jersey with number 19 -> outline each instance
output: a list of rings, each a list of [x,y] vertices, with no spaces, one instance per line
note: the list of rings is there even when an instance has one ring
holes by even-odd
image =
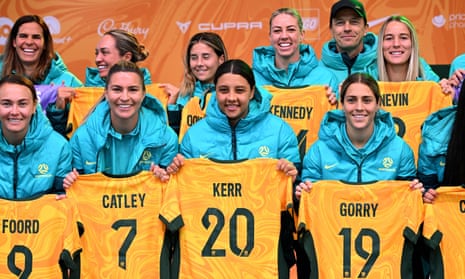
[[[65,199],[57,201],[55,194],[48,194],[33,199],[23,200],[10,200],[0,199],[1,242],[0,247],[0,278],[79,278],[79,264],[77,260],[81,250],[81,242],[78,230],[78,213],[76,205],[72,199]],[[60,267],[59,261],[65,264]]]
[[[425,218],[423,230],[423,234],[427,240],[426,242],[432,249],[430,258],[431,270],[431,279],[442,278],[465,278],[465,238],[462,236],[465,231],[465,188],[461,186],[442,186],[437,189],[437,196],[432,204],[425,204]]]
[[[168,252],[164,242],[165,226],[158,217],[163,200],[166,183],[162,183],[150,171],[143,171],[132,176],[109,177],[101,173],[85,175],[80,175],[73,185],[67,192],[67,195],[76,200],[79,208],[80,218],[84,228],[84,232],[82,236],[83,245],[82,264],[82,278],[169,278],[168,265]]]
[[[292,208],[292,179],[276,169],[277,159],[254,159],[238,162],[214,162],[207,159],[187,159],[178,173],[171,177],[168,189],[178,188],[178,199],[170,199],[179,203],[170,205],[171,213],[163,215],[171,221],[181,218],[184,224],[180,231],[180,257],[179,278],[283,278],[289,275],[289,270],[280,251],[281,214],[288,214]]]
[[[420,224],[423,220],[423,207],[421,194],[420,190],[410,190],[408,181],[383,181],[367,184],[348,184],[338,181],[321,180],[313,184],[311,192],[304,192],[301,197],[298,221],[298,230],[300,234],[300,240],[310,260],[311,278],[412,278],[412,262],[413,246],[418,238]]]

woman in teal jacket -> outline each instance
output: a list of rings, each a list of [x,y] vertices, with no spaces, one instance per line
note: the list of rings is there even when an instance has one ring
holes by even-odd
[[[427,62],[419,56],[419,43],[416,31],[412,23],[406,17],[396,15],[388,18],[382,26],[379,33],[379,43],[377,49],[377,55],[378,67],[370,68],[370,74],[379,81],[389,81],[393,82],[410,81],[430,81],[439,82],[440,78],[431,68]]]
[[[465,184],[465,164],[463,159],[465,152],[464,144],[465,132],[463,121],[465,117],[465,96],[465,86],[462,86],[459,93],[458,104],[438,111],[429,116],[425,121],[422,127],[422,142],[419,148],[418,173],[420,180],[424,183],[427,190],[424,196],[424,202],[433,202],[437,194],[435,189],[441,185],[460,185]]]
[[[49,105],[43,108],[51,122],[54,129],[65,136],[64,128],[67,116],[62,113],[58,116],[54,106],[56,98],[60,99],[59,88],[70,88],[83,86],[81,81],[69,71],[60,56],[54,50],[52,37],[49,29],[45,21],[40,17],[36,15],[26,15],[17,19],[10,33],[2,56],[0,59],[0,71],[2,76],[14,73],[23,75],[27,77],[36,85],[54,85],[53,90],[47,92],[53,96],[50,100]],[[61,124],[56,124],[57,118],[61,119]]]
[[[78,87],[83,86],[81,82],[75,75],[70,72],[59,54],[55,52],[54,57],[50,60],[50,64],[47,75],[42,79],[37,79],[34,84],[39,85],[63,85],[73,87]],[[5,61],[5,55],[2,55],[0,59],[0,71],[2,72],[2,76],[8,75],[7,67],[4,67]],[[15,70],[11,70],[10,74],[19,74],[19,72]]]
[[[419,147],[418,168],[418,177],[425,186],[425,192],[422,199],[426,203],[433,203],[437,196],[436,188],[442,185],[452,186],[465,184],[465,164],[463,159],[465,154],[464,142],[465,132],[463,121],[465,117],[465,98],[459,97],[457,105],[448,107],[440,110],[430,115],[425,121],[422,126],[422,141]],[[425,259],[424,263],[425,274],[429,271],[429,267],[426,263],[428,258],[429,249],[424,249],[422,252]],[[461,97],[465,91],[463,86],[460,92]]]
[[[228,59],[228,54],[224,43],[222,39],[218,34],[211,32],[202,32],[194,34],[189,41],[184,57],[184,73],[182,82],[180,88],[168,83],[159,84],[169,97],[168,102],[168,111],[169,125],[174,129],[176,133],[179,133],[181,121],[182,111],[183,107],[189,102],[192,97],[198,97],[200,102],[200,107],[205,107],[206,97],[207,93],[214,93],[214,87],[213,80],[215,73],[219,66]]]
[[[105,87],[105,82],[110,68],[116,63],[121,60],[130,61],[136,63],[145,60],[149,54],[144,45],[140,44],[134,34],[120,29],[116,29],[105,32],[96,47],[95,56],[95,62],[97,67],[90,67],[86,68],[86,78],[84,87]],[[65,136],[69,132],[66,128],[69,110],[69,104],[76,93],[74,88],[63,86],[58,89],[57,99],[55,103],[50,104],[47,109],[47,113],[54,128],[56,130]],[[144,79],[144,84],[152,84],[150,72],[146,68],[142,68]]]
[[[194,124],[184,136],[180,148],[180,152],[167,169],[168,173],[176,173],[182,166],[185,158],[208,158],[220,160],[236,160],[260,158],[271,158],[278,159],[277,169],[292,177],[295,182],[300,162],[297,139],[291,127],[282,119],[270,113],[270,95],[256,86],[252,69],[243,60],[228,60],[219,66],[214,77],[216,95],[212,96],[207,108],[206,117]],[[291,247],[292,239],[283,237],[284,256],[289,266],[293,264],[294,253]],[[290,224],[283,229],[282,236],[291,236],[290,230],[293,226],[292,220],[287,220]],[[158,175],[162,180],[164,175]],[[286,222],[284,216],[282,222]]]
[[[295,9],[287,8],[282,8],[277,10],[271,15],[270,22],[270,29],[269,33],[271,45],[267,46],[258,47],[254,49],[252,67],[257,85],[273,85],[279,87],[299,87],[311,85],[325,85],[330,86],[333,91],[337,91],[338,84],[334,75],[328,70],[320,66],[314,50],[310,45],[302,44],[304,35],[302,18]]]
[[[143,170],[151,170],[154,165],[165,167],[169,164],[178,151],[178,140],[176,134],[167,124],[166,113],[162,105],[157,99],[145,94],[145,86],[143,82],[143,74],[134,63],[122,60],[114,65],[109,71],[105,91],[105,98],[90,115],[86,121],[74,134],[70,141],[73,154],[73,166],[77,171],[70,174],[66,185],[71,185],[79,173],[89,174],[103,171],[107,173],[117,175],[134,173]]]
[[[441,185],[460,185],[465,184],[465,164],[463,159],[465,152],[464,144],[465,132],[463,121],[465,117],[465,96],[465,86],[462,86],[459,93],[458,104],[438,111],[429,116],[425,121],[422,127],[422,142],[419,148],[418,175],[420,179],[424,184],[427,191],[424,196],[424,202],[433,202],[437,194],[435,189]]]
[[[95,60],[96,67],[87,67],[84,86],[89,87],[105,87],[105,81],[107,77],[109,69],[117,62],[121,60],[125,60],[137,63],[146,59],[149,54],[144,45],[139,43],[134,34],[120,29],[116,29],[105,32],[96,47]],[[144,79],[144,84],[150,84],[152,83],[150,71],[146,68],[141,68]]]
[[[425,186],[426,190],[438,188],[437,187],[444,182],[444,174],[449,143],[454,125],[458,108],[455,106],[451,106],[440,110],[430,115],[425,121],[422,126],[422,141],[419,148],[418,169],[418,176]],[[460,184],[465,183],[465,179],[464,181]]]
[[[223,160],[235,160],[264,157],[269,158],[285,158],[296,165],[300,165],[300,161],[297,146],[297,139],[291,127],[280,118],[269,113],[271,96],[266,92],[255,86],[253,80],[249,80],[249,84],[252,91],[250,102],[237,104],[245,111],[235,119],[226,112],[227,108],[223,101],[223,88],[217,84],[218,78],[227,73],[234,75],[241,76],[240,72],[247,66],[244,62],[237,60],[231,60],[220,66],[215,76],[216,96],[212,97],[207,108],[206,117],[191,127],[183,138],[180,148],[181,154],[188,158],[195,158],[204,157]],[[228,100],[227,102],[235,103]]]
[[[27,77],[35,84],[47,84],[63,85],[73,87],[83,86],[80,80],[69,71],[60,56],[54,50],[52,37],[49,29],[46,23],[40,16],[34,15],[26,15],[17,19],[13,26],[9,35],[2,55],[0,61],[0,68],[1,76],[5,76],[13,73],[23,75]]]
[[[416,172],[414,157],[412,150],[405,141],[396,135],[393,119],[389,113],[379,109],[380,99],[380,92],[376,80],[364,73],[356,73],[348,77],[341,86],[341,99],[342,109],[330,111],[325,115],[320,127],[319,138],[310,148],[303,160],[302,180],[306,182],[308,187],[300,183],[302,187],[309,188],[312,182],[320,180],[342,180],[350,182],[366,182],[376,180],[411,180],[415,178]]]
[[[180,148],[180,152],[167,168],[168,173],[175,173],[182,165],[184,158],[210,158],[220,160],[236,160],[258,158],[271,158],[280,159],[278,168],[290,175],[295,179],[297,175],[297,168],[300,162],[297,139],[292,129],[285,121],[269,112],[271,96],[265,91],[256,86],[252,70],[243,60],[229,60],[219,66],[215,74],[214,81],[216,88],[216,95],[212,97],[208,105],[206,117],[194,124],[187,132],[183,138]]]
[[[295,182],[300,166],[300,158],[297,139],[291,127],[282,119],[270,113],[270,102],[271,96],[265,91],[255,86],[255,81],[252,69],[243,60],[228,60],[219,66],[214,77],[216,95],[212,96],[207,108],[206,117],[194,124],[184,136],[180,148],[180,152],[167,169],[168,173],[175,173],[182,167],[184,158],[208,158],[220,160],[235,160],[261,158],[271,158],[278,159],[277,169],[292,177]],[[292,238],[290,232],[293,227],[293,221],[283,217],[282,222],[290,225],[283,225],[282,240],[283,253],[289,267],[295,263],[292,247]]]
[[[7,75],[0,80],[0,162],[3,170],[0,174],[0,198],[22,199],[45,193],[63,192],[63,180],[67,173],[71,171],[71,152],[68,142],[53,130],[45,116],[39,107],[37,95],[33,83],[21,75]]]
[[[275,49],[271,46],[266,46],[255,48],[253,54],[253,68],[256,79],[257,85],[273,85],[279,87],[297,87],[311,85],[326,85],[331,86],[332,89],[337,90],[337,84],[334,75],[329,71],[319,65],[318,60],[313,49],[310,45],[301,44],[299,47],[300,58],[297,62],[289,64],[286,69],[277,68],[274,61],[276,56]]]
[[[53,90],[45,91],[41,90],[42,94],[49,91],[51,96],[49,105],[43,108],[52,124],[52,127],[61,134],[65,135],[64,130],[67,115],[60,115],[63,120],[61,125],[56,125],[56,113],[54,108],[55,100],[59,94],[59,88],[65,87],[70,88],[82,86],[82,82],[74,75],[69,71],[61,58],[54,50],[52,37],[49,29],[46,23],[40,16],[34,15],[26,15],[17,19],[10,33],[2,56],[0,60],[0,65],[1,77],[12,73],[19,74],[26,76],[36,85],[53,85]]]

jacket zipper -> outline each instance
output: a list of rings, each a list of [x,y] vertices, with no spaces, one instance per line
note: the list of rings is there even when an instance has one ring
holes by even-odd
[[[232,137],[232,147],[233,159],[236,160],[237,160],[237,145],[236,132],[235,127],[232,127],[231,125]]]
[[[14,151],[13,169],[14,167],[13,174],[13,193],[14,199],[17,199],[17,194],[18,176],[18,161],[19,153],[16,145]]]

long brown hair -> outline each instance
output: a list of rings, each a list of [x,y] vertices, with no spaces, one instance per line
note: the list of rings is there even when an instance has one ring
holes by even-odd
[[[224,61],[228,61],[228,56],[226,48],[223,41],[219,35],[215,33],[211,32],[202,32],[196,34],[191,38],[187,47],[186,52],[184,58],[184,68],[185,68],[183,80],[180,87],[180,95],[189,95],[193,93],[195,86],[196,78],[193,73],[190,67],[190,53],[193,46],[198,43],[201,42],[211,47],[214,51],[218,57],[224,56]]]
[[[25,75],[25,69],[17,54],[13,43],[17,36],[20,28],[23,24],[34,22],[41,26],[44,43],[44,48],[41,54],[37,68],[28,78],[36,84],[44,80],[50,68],[52,61],[56,57],[53,46],[53,40],[49,28],[43,19],[37,15],[25,15],[16,20],[8,37],[4,50],[3,58],[3,64],[2,77],[12,73],[23,75]]]
[[[383,41],[387,26],[391,22],[396,21],[402,23],[406,26],[409,31],[412,45],[411,56],[410,54],[409,61],[408,70],[404,81],[416,81],[418,77],[424,77],[425,75],[423,67],[420,62],[419,49],[419,42],[418,38],[417,33],[413,24],[409,19],[404,16],[395,15],[388,18],[384,23],[381,28],[379,32],[379,40],[377,48],[378,73],[379,77],[379,81],[390,81],[386,68],[386,63],[383,52]]]

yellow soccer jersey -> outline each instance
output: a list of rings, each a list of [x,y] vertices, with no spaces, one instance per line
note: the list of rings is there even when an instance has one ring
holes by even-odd
[[[444,186],[437,189],[438,194],[433,204],[425,204],[425,218],[423,230],[423,234],[427,240],[427,244],[433,249],[430,256],[431,272],[431,279],[442,278],[465,278],[465,239],[462,234],[465,230],[465,188],[460,186]]]
[[[81,242],[79,237],[77,211],[74,201],[70,199],[56,200],[56,194],[47,194],[35,199],[14,201],[10,200],[0,199],[1,232],[0,253],[0,278],[79,278],[79,263],[73,262],[78,258],[81,251]],[[63,260],[64,266],[60,269],[59,260]]]
[[[452,105],[452,96],[443,94],[441,88],[436,82],[428,81],[411,81],[409,82],[379,82],[381,94],[382,108],[392,114],[396,126],[397,134],[405,140],[409,144],[413,151],[415,156],[416,161],[418,157],[418,148],[421,141],[421,126],[426,118],[432,113],[442,108]]]
[[[179,278],[277,278],[282,274],[290,273],[282,257],[280,249],[281,213],[291,218],[288,210],[292,210],[292,179],[276,169],[277,159],[255,159],[239,162],[219,163],[204,159],[188,159],[178,173],[170,178],[168,189],[177,189],[178,198],[170,199],[171,203],[163,213],[167,221],[172,223],[181,218],[185,225],[179,230],[180,246],[180,257]],[[293,237],[289,228],[289,238]]]
[[[146,85],[146,90],[147,94],[149,94],[159,100],[163,107],[166,109],[168,102],[168,96],[165,92],[164,89],[159,87],[160,84],[158,83],[154,83]]]
[[[92,109],[96,104],[102,97],[104,91],[104,87],[79,87],[75,88],[76,94],[70,104],[70,109],[68,117],[67,125],[67,129],[72,129],[67,135],[69,139],[77,129],[82,123]]]
[[[183,137],[189,128],[193,125],[198,121],[205,117],[206,111],[207,106],[212,94],[208,91],[205,95],[205,101],[202,107],[201,105],[201,101],[199,97],[195,96],[190,99],[183,108],[182,110],[180,126],[179,137],[179,142],[181,142]]]
[[[273,95],[270,112],[281,118],[289,124],[293,129],[298,139],[300,155],[303,157],[308,149],[318,138],[318,133],[321,122],[326,112],[337,107],[329,104],[324,86],[310,86],[294,88],[281,88],[267,85],[263,87]]]
[[[411,278],[411,273],[413,246],[418,238],[420,224],[423,220],[423,207],[421,194],[420,190],[410,190],[408,181],[381,181],[369,184],[348,184],[338,181],[323,180],[315,183],[310,191],[302,194],[299,211],[298,228],[300,240],[310,260],[311,278]]]
[[[82,278],[169,278],[167,255],[164,245],[165,226],[158,217],[162,205],[165,183],[161,183],[151,172],[145,171],[129,177],[112,178],[100,173],[80,176],[66,194],[77,201],[84,232],[82,236],[83,250],[81,261],[82,265]]]

